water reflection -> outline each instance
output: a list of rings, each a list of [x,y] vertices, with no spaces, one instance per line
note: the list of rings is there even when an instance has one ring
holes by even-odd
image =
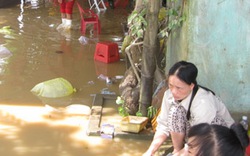
[[[3,37],[7,34],[0,34],[0,45],[4,45],[13,55],[7,59],[7,63],[0,67],[3,72],[0,74],[0,139],[0,154],[8,156],[35,156],[45,155],[52,156],[90,156],[94,155],[131,156],[141,155],[146,149],[150,141],[130,138],[124,139],[116,138],[112,140],[103,139],[99,137],[90,137],[85,134],[88,122],[88,116],[84,115],[60,114],[48,111],[45,106],[49,105],[56,108],[65,108],[69,105],[76,104],[82,104],[87,106],[91,106],[93,101],[93,94],[109,91],[113,93],[119,94],[118,87],[120,79],[108,86],[105,81],[98,79],[100,74],[113,78],[119,75],[124,75],[125,68],[124,62],[120,61],[110,64],[105,64],[93,61],[96,42],[102,41],[109,41],[116,42],[120,46],[123,38],[123,32],[121,28],[121,24],[128,13],[128,10],[120,9],[108,9],[99,15],[100,17],[102,30],[100,35],[84,35],[86,42],[81,43],[79,39],[82,35],[79,30],[80,22],[80,17],[76,5],[73,14],[73,20],[74,28],[71,32],[71,41],[66,41],[64,36],[56,31],[56,26],[61,23],[59,7],[53,2],[44,1],[44,3],[39,3],[38,7],[34,9],[31,4],[22,0],[20,5],[10,8],[0,9],[0,27],[9,26],[14,30],[11,33],[16,39],[10,39]],[[58,98],[41,98],[33,95],[30,91],[36,84],[57,77],[62,77],[68,80],[77,90],[77,92],[68,97]],[[118,120],[117,111],[117,107],[110,101],[105,102],[104,118],[110,118]],[[87,8],[88,4],[81,0],[82,6]]]
[[[17,19],[18,19],[19,23],[19,26],[20,32],[23,32],[22,27],[23,29],[24,24],[23,26],[23,20],[22,22],[23,18],[24,8],[23,9],[24,5],[24,0],[21,0],[20,9],[20,14]]]
[[[5,67],[8,63],[9,56],[10,57],[12,56],[12,54],[6,47],[2,46],[0,46],[0,76],[5,74],[6,70]],[[3,82],[3,80],[0,80],[0,86]]]

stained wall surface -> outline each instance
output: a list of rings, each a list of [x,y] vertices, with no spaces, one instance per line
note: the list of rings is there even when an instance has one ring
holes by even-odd
[[[185,14],[187,18],[179,32],[172,36],[168,42],[167,57],[167,71],[171,65],[177,61],[182,60],[190,61],[196,64],[199,70],[198,79],[198,83],[207,87],[215,91],[218,96],[225,102],[230,111],[235,112],[250,112],[250,33],[250,1],[246,0],[241,0],[237,1],[231,0],[197,0],[193,1],[187,1],[185,4]]]

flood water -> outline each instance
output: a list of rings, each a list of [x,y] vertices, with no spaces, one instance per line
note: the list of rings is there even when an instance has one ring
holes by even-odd
[[[37,7],[21,1],[21,4],[6,8],[0,8],[0,28],[6,26],[10,26],[12,31],[8,34],[0,33],[0,45],[7,48],[12,54],[10,57],[0,60],[0,154],[6,156],[90,156],[95,155],[106,156],[139,156],[146,150],[149,145],[151,140],[143,139],[125,138],[104,139],[100,137],[87,136],[85,132],[87,127],[88,115],[70,114],[60,113],[51,115],[46,105],[56,108],[64,108],[69,105],[79,104],[84,105],[91,106],[93,101],[93,94],[100,94],[103,90],[119,95],[118,87],[120,79],[108,86],[105,81],[97,78],[102,74],[106,76],[113,77],[125,74],[125,63],[122,58],[121,61],[108,64],[102,63],[94,60],[94,55],[96,43],[100,41],[110,41],[115,42],[121,45],[124,34],[121,25],[130,13],[129,9],[118,8],[114,9],[108,9],[99,13],[101,24],[101,35],[93,34],[90,26],[85,36],[87,41],[83,43],[78,40],[82,36],[79,29],[80,25],[80,16],[76,5],[74,6],[73,19],[73,30],[71,30],[71,35],[70,40],[66,40],[64,35],[55,29],[61,22],[59,8],[60,7],[46,0]],[[70,96],[62,98],[40,98],[29,91],[36,85],[41,82],[53,79],[61,77],[69,81],[77,91]],[[117,115],[117,106],[113,103],[108,104],[112,110],[110,115]],[[89,7],[87,1],[80,1],[84,9]]]

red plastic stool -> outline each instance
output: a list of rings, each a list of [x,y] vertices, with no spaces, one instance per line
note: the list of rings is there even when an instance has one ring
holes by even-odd
[[[109,63],[119,61],[120,59],[118,49],[118,45],[116,43],[110,42],[98,42],[96,46],[94,58],[94,60],[100,61],[105,63]]]

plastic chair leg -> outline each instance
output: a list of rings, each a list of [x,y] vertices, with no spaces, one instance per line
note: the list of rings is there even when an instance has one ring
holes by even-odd
[[[95,23],[94,26],[94,30],[96,30],[99,35],[100,33],[100,23]]]
[[[99,35],[101,32],[101,26],[99,21],[97,24],[99,26],[97,28],[99,29],[97,30]]]
[[[82,23],[81,28],[81,33],[84,34],[86,33],[86,24],[84,23]]]

